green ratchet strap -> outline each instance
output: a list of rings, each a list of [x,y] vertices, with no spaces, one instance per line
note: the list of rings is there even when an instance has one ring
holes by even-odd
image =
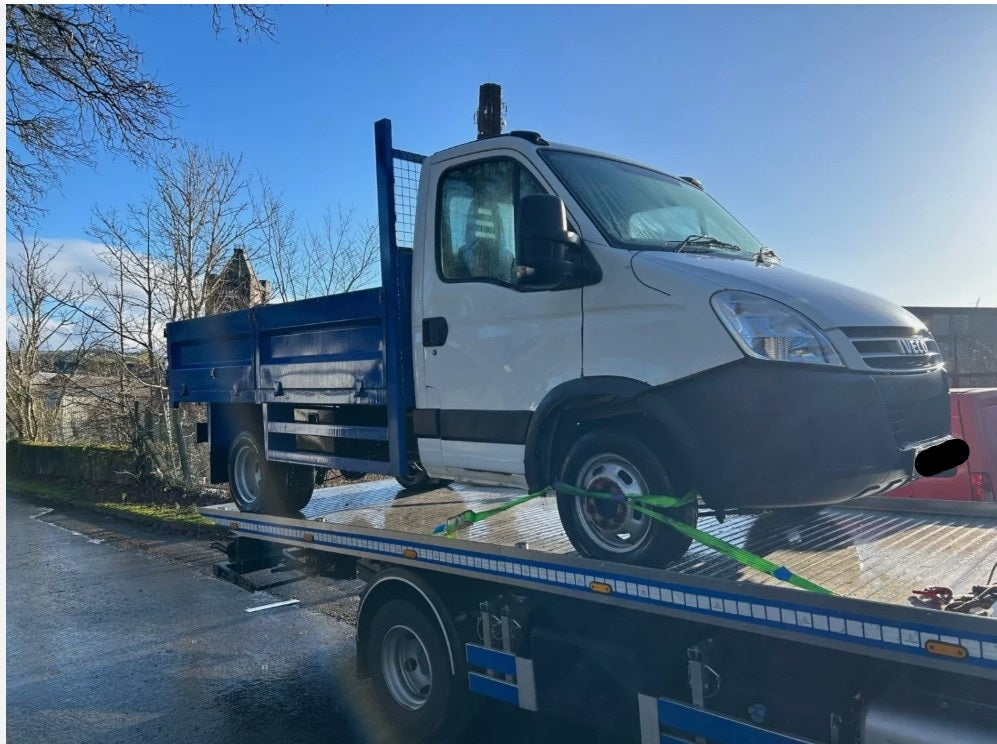
[[[536,492],[516,498],[499,506],[482,512],[465,511],[433,529],[433,534],[443,533],[448,537],[453,537],[457,530],[464,526],[476,523],[538,497],[545,496],[551,491],[583,498],[593,498],[627,502],[635,510],[671,527],[677,531],[723,554],[744,565],[806,590],[825,595],[834,595],[831,591],[793,573],[787,568],[774,563],[714,536],[658,512],[653,508],[674,508],[696,502],[696,493],[690,493],[680,498],[671,496],[627,494],[620,496],[608,493],[586,491],[555,480],[553,485]]]
[[[667,496],[652,496],[628,495],[617,497],[611,494],[588,492],[560,482],[555,482],[554,489],[558,492],[584,498],[610,498],[614,500],[627,500],[633,509],[673,528],[683,534],[749,567],[801,588],[818,593],[832,595],[832,592],[804,578],[794,574],[787,568],[774,563],[698,529],[646,507],[672,508],[696,501],[696,494],[688,494],[681,499]]]
[[[833,595],[831,591],[791,572],[787,567],[778,565],[766,559],[731,544],[721,539],[664,515],[644,508],[637,504],[632,504],[634,509],[668,525],[680,532],[748,567],[752,568],[798,587],[820,594]]]
[[[516,498],[497,507],[480,512],[476,512],[472,510],[467,510],[453,517],[448,518],[446,522],[437,526],[433,529],[432,534],[443,534],[447,537],[452,537],[459,528],[479,522],[489,517],[507,510],[536,498],[544,496],[553,489],[548,487],[539,491]]]
[[[632,505],[641,504],[649,507],[664,508],[674,508],[696,502],[697,498],[695,493],[691,492],[680,498],[671,496],[629,494],[619,495],[603,492],[590,492],[556,480],[551,488],[558,493],[562,493],[578,497],[599,499],[615,501],[627,501]]]

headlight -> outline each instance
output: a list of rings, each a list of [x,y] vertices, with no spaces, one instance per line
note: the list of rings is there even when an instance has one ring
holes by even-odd
[[[776,361],[837,365],[841,366],[842,362],[825,335],[807,318],[783,304],[762,296],[740,291],[721,291],[712,296],[711,303],[720,320],[747,354],[760,359]]]

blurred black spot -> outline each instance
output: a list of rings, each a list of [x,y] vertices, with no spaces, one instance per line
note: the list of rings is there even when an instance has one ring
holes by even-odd
[[[929,477],[957,467],[965,462],[969,458],[970,450],[968,444],[962,439],[952,439],[919,452],[915,460],[915,469],[922,476]]]

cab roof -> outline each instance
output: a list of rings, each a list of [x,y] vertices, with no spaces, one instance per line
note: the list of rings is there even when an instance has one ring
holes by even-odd
[[[549,142],[536,132],[525,130],[517,130],[510,132],[470,141],[439,151],[432,156],[433,160],[446,160],[499,148],[511,149],[530,155],[545,149],[563,151],[603,158],[651,170],[682,181],[681,177],[655,167],[612,154],[563,143]]]

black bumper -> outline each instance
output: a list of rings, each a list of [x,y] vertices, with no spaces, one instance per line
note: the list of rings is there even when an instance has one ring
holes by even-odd
[[[912,476],[915,454],[925,442],[950,435],[948,384],[942,369],[916,374],[873,374],[803,365],[769,363],[745,359],[670,385],[651,389],[638,397],[643,409],[669,433],[670,442],[682,441],[683,459],[692,466],[690,476],[708,504],[730,508],[756,508],[837,503],[863,495],[878,493],[907,481]]]

